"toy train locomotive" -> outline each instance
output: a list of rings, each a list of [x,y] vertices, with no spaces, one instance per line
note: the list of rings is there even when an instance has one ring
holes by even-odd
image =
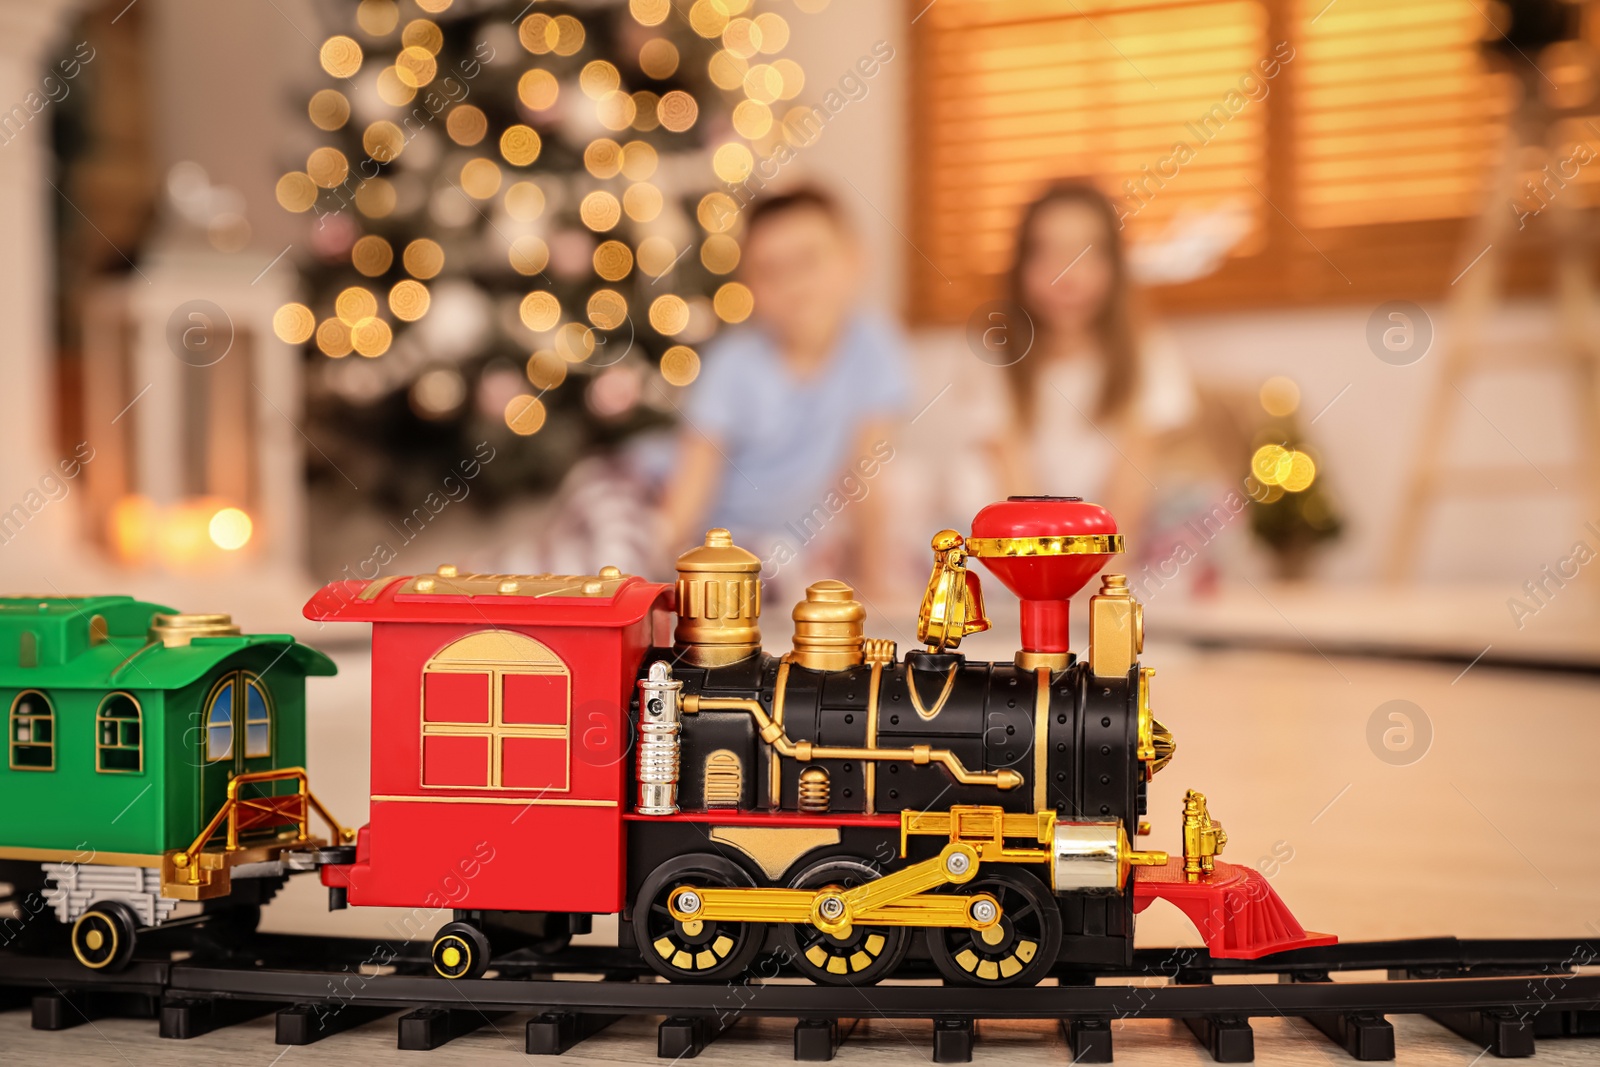
[[[211,818],[192,842],[189,823],[169,826],[133,901],[205,898],[199,875],[220,888],[316,867],[332,904],[450,909],[453,915],[432,940],[433,967],[447,979],[483,975],[497,951],[558,946],[598,914],[620,914],[620,940],[671,981],[726,981],[777,950],[798,973],[818,983],[870,984],[903,972],[908,957],[928,961],[948,982],[987,986],[1034,984],[1055,971],[1129,965],[1136,912],[1162,898],[1186,911],[1213,956],[1249,958],[1335,940],[1302,929],[1258,872],[1216,859],[1227,839],[1197,792],[1185,797],[1182,857],[1133,847],[1147,832],[1146,783],[1173,758],[1174,740],[1150,712],[1150,669],[1141,666],[1143,612],[1120,575],[1107,575],[1089,605],[1090,648],[1081,660],[1067,646],[1067,603],[1123,546],[1109,513],[1075,498],[1018,497],[984,508],[967,538],[948,530],[934,538],[934,568],[919,614],[919,648],[898,657],[893,642],[866,637],[863,608],[844,582],[815,582],[793,611],[793,650],[778,657],[762,651],[760,561],[719,529],[678,560],[675,586],[606,569],[592,576],[436,574],[331,583],[305,605],[309,619],[372,623],[372,791],[369,821],[353,837],[332,819],[326,841],[309,836],[312,798],[302,773],[235,765],[227,801],[217,810],[205,776],[213,745],[205,731],[168,745],[166,795]],[[84,964],[104,967],[124,960],[136,926],[160,921],[171,906],[131,910],[123,884],[101,878],[99,857],[73,862],[3,830],[0,858],[52,860],[48,890]],[[975,557],[1021,598],[1022,648],[1011,663],[970,662],[957,649],[963,637],[987,628]],[[0,803],[41,796],[34,771],[61,774],[78,721],[60,721],[61,762],[19,769],[19,694],[12,707],[12,772],[0,781]],[[268,672],[220,658],[218,676],[257,686]],[[326,661],[289,642],[305,673],[326,673]],[[196,664],[186,700],[219,685]],[[242,743],[250,746],[248,708],[234,690]],[[209,725],[215,701],[196,712]]]

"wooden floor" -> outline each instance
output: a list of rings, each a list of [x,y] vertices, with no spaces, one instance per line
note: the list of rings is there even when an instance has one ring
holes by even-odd
[[[1356,940],[1447,934],[1478,937],[1600,937],[1600,682],[1580,675],[1271,653],[1215,652],[1151,645],[1143,659],[1160,670],[1152,688],[1155,713],[1178,738],[1178,756],[1152,783],[1152,847],[1179,851],[1178,813],[1185,788],[1204,790],[1229,834],[1226,859],[1269,868],[1273,885],[1306,926]],[[333,1057],[352,1065],[422,1058],[395,1053],[395,1023],[386,1019],[305,1049],[274,1045],[271,1017],[187,1042],[160,1041],[153,1022],[105,1020],[62,1033],[33,1033],[24,1012],[0,1013],[0,1061],[108,1064],[272,1064]],[[364,817],[368,767],[352,754],[367,750],[367,658],[359,651],[339,653],[340,677],[311,680],[311,778],[318,793],[347,822]],[[377,909],[327,913],[319,885],[299,878],[269,907],[265,924],[272,929],[392,938],[399,914]],[[1071,1058],[1053,1026],[1031,1023],[981,1023],[975,1062],[1065,1064]],[[879,1019],[865,1022],[840,1051],[840,1060],[889,1064],[929,1062],[929,1026]],[[1128,1021],[1114,1033],[1118,1064],[1209,1063],[1184,1027],[1166,1022]],[[1297,1019],[1255,1019],[1257,1062],[1286,1065],[1349,1062],[1345,1054]],[[1399,1063],[1470,1065],[1483,1051],[1424,1019],[1396,1018]],[[702,1054],[709,1063],[790,1058],[789,1021],[744,1020]],[[575,1063],[634,1063],[654,1056],[654,1022],[638,1019],[617,1026],[566,1054]],[[429,1063],[451,1064],[520,1057],[522,1019],[514,1016],[427,1055]],[[1179,913],[1159,904],[1141,917],[1139,941],[1143,946],[1199,943]],[[1537,1063],[1600,1064],[1600,1039],[1542,1042]],[[1410,702],[1411,747],[1388,716],[1393,701]],[[973,655],[1007,655],[978,643]],[[598,923],[596,940],[614,928]]]

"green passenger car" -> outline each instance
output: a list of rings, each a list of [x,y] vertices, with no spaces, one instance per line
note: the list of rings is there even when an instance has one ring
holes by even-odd
[[[305,678],[336,673],[328,657],[286,635],[245,635],[224,615],[187,615],[127,596],[0,598],[0,704],[7,714],[7,758],[0,774],[0,863],[22,884],[30,871],[58,920],[73,925],[72,948],[86,966],[113,967],[127,961],[136,928],[160,925],[181,900],[210,900],[236,893],[263,901],[295,864],[291,853],[339,843],[344,831],[329,819],[332,840],[318,840],[307,833],[310,814],[320,810],[306,784]]]

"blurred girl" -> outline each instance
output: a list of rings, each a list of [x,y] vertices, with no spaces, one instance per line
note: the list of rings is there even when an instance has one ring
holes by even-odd
[[[1011,413],[994,444],[1009,492],[1082,496],[1110,508],[1123,530],[1137,530],[1145,519],[1151,490],[1159,483],[1156,446],[1159,437],[1186,425],[1198,407],[1191,378],[1171,346],[1138,330],[1120,221],[1110,199],[1086,181],[1065,181],[1051,186],[1025,209],[1019,225],[1010,277],[1010,299],[1030,319],[1035,338],[1027,354],[1006,368]]]

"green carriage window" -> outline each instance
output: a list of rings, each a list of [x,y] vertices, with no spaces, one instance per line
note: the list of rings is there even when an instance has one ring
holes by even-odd
[[[137,700],[128,693],[116,692],[107,695],[101,702],[96,714],[96,768],[98,772],[137,773],[142,772],[142,753],[141,708]]]
[[[9,739],[10,765],[11,769],[54,770],[54,708],[44,693],[34,690],[21,692],[13,701],[9,716]]]
[[[242,671],[227,676],[214,688],[207,706],[206,725],[206,758],[210,763],[230,759],[234,756],[235,702],[242,691],[244,704],[244,742],[246,759],[271,756],[271,702],[264,684],[254,673]]]
[[[206,757],[209,763],[233,758],[233,696],[235,680],[230,676],[214,690],[208,706],[206,725]]]
[[[245,674],[246,698],[246,758],[266,757],[271,755],[271,717],[270,706],[265,689],[254,675]]]

